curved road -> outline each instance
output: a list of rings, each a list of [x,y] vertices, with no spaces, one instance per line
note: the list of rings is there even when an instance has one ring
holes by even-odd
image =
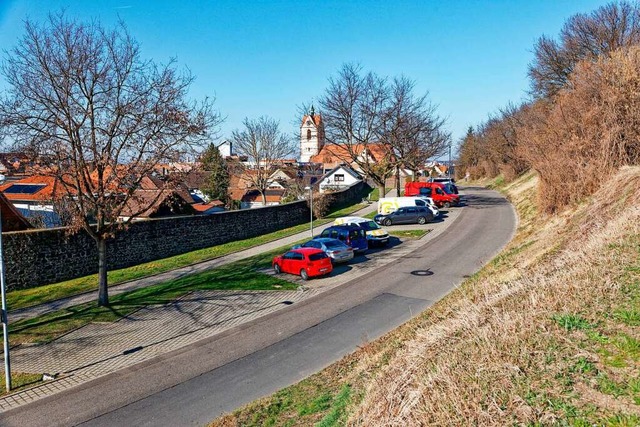
[[[24,426],[85,425],[92,426],[137,425],[204,425],[220,415],[296,382],[324,368],[368,341],[373,340],[403,323],[441,298],[489,261],[512,237],[517,220],[512,206],[495,191],[467,187],[464,199],[467,205],[456,221],[443,234],[398,261],[307,300],[192,345],[10,411],[0,414],[0,426]]]

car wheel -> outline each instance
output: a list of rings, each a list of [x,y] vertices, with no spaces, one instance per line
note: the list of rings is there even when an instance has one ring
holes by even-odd
[[[451,206],[450,202],[445,202],[443,205],[444,208],[449,209]]]
[[[423,225],[427,222],[425,217],[421,217],[423,216],[419,217],[418,218],[417,220],[418,224]]]
[[[276,274],[280,274],[281,270],[280,266],[277,264],[275,264],[273,268],[274,268],[275,275]]]
[[[306,270],[304,269],[303,268],[300,272],[300,275],[303,280],[305,280],[305,281],[309,279],[309,276]]]
[[[387,218],[388,219],[383,220],[383,225],[387,226],[391,226],[392,225],[392,221],[391,220]]]

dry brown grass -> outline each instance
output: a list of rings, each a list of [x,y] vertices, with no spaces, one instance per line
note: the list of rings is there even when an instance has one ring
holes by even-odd
[[[631,352],[615,356],[624,359],[615,366],[602,361],[604,354],[611,359],[613,338],[623,332],[636,340],[640,339],[638,328],[619,324],[610,315],[616,308],[629,302],[629,286],[638,286],[640,251],[640,168],[625,168],[607,187],[622,190],[623,199],[602,196],[572,212],[537,223],[535,232],[526,232],[527,246],[519,234],[500,260],[491,264],[482,274],[442,301],[419,320],[416,334],[368,386],[365,397],[354,412],[349,424],[372,426],[549,424],[560,420],[606,422],[616,416],[629,417],[631,424],[640,413],[640,394],[618,392],[613,395],[602,392],[604,378],[619,384],[638,378],[638,353]],[[582,329],[570,332],[559,326],[557,318],[573,314],[583,320]],[[516,205],[531,197],[521,189],[532,184],[512,185],[510,194]],[[603,343],[594,342],[584,331],[609,339]],[[520,229],[526,229],[531,218],[521,219]],[[578,363],[589,368],[586,373],[575,367]]]

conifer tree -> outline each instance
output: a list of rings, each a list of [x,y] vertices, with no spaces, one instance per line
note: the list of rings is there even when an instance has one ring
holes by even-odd
[[[211,172],[210,176],[206,179],[205,185],[202,189],[203,193],[214,200],[220,200],[226,205],[228,201],[228,191],[230,183],[230,178],[226,163],[217,146],[211,143],[203,153],[201,159],[202,166],[205,171]]]

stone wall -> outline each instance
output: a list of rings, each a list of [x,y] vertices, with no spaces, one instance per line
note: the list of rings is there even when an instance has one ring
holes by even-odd
[[[254,237],[307,222],[309,218],[309,210],[305,200],[288,204],[199,216],[178,217],[140,221],[131,224],[128,229],[121,232],[107,245],[109,270],[127,267],[233,241]],[[97,251],[95,242],[84,232],[68,236],[63,228],[53,229],[2,233],[5,269],[5,280],[8,290],[24,289],[62,281],[97,273]],[[360,183],[334,195],[333,206],[341,206],[358,201],[362,198],[365,184]]]

